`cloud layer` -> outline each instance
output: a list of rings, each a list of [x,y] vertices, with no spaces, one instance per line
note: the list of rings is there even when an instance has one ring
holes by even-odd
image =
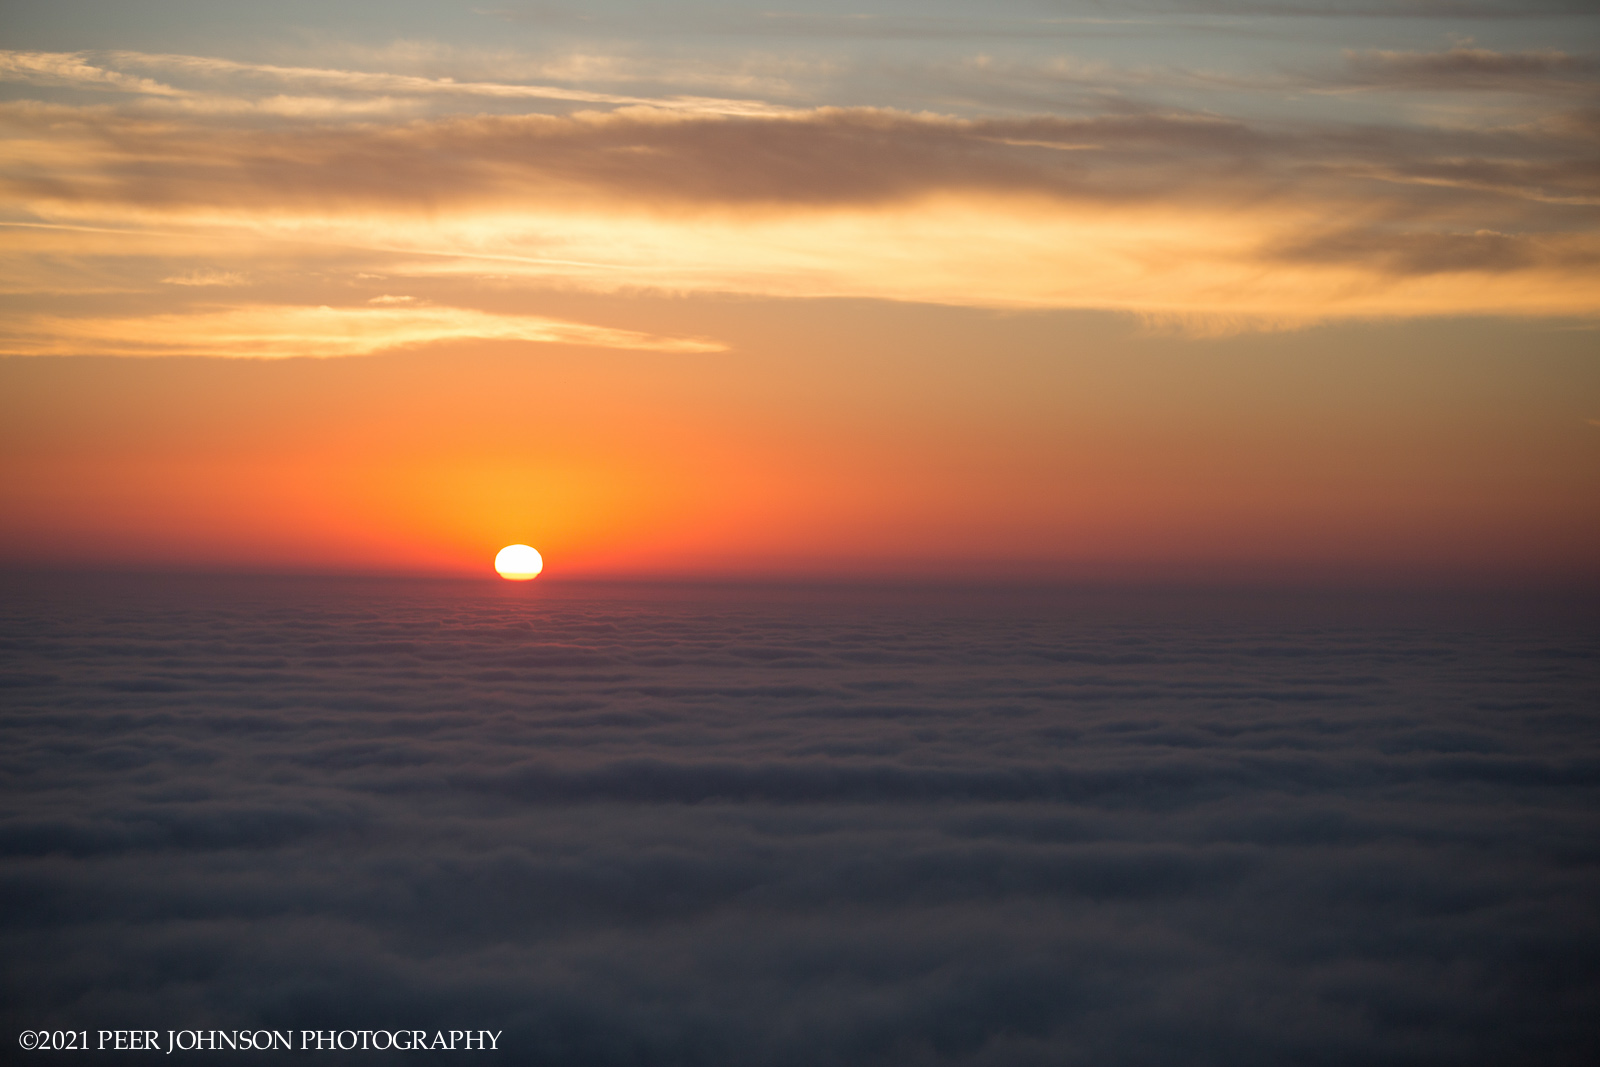
[[[1597,648],[1592,620],[1533,615],[1510,622],[1447,605],[1432,619],[1236,601],[668,587],[129,579],[98,583],[14,579],[6,597],[7,776],[14,805],[1,825],[11,1026],[502,1027],[515,1062],[852,1063],[1582,1063],[1598,1049],[1595,806],[1600,770],[1592,718]]]
[[[1083,68],[1072,77],[1078,93],[1121,87],[1088,113],[983,114],[596,92],[555,86],[130,53],[5,53],[2,73],[26,89],[0,107],[8,158],[1,187],[16,240],[3,265],[12,292],[132,291],[171,277],[341,278],[361,271],[420,279],[480,277],[491,285],[872,298],[1007,308],[1106,308],[1199,321],[1292,324],[1333,317],[1484,313],[1588,317],[1596,308],[1600,191],[1592,157],[1595,61],[1559,51],[1499,52],[1465,44],[1444,52],[1352,51],[1341,70],[1227,89],[1329,100],[1344,95],[1517,96],[1516,106],[1466,104],[1403,121],[1249,118],[1134,99],[1116,73]],[[181,305],[167,289],[158,313],[176,316],[158,327],[187,349],[206,345],[216,309]],[[96,350],[88,325],[36,351]],[[1018,71],[976,64],[962,77],[1016,80]],[[360,351],[390,343],[380,329]]]

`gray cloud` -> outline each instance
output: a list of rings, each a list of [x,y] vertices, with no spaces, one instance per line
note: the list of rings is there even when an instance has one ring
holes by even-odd
[[[513,4],[481,8],[479,14],[593,35],[637,31],[641,22],[664,34],[729,34],[780,38],[786,36],[862,39],[1032,36],[1079,35],[1097,23],[1128,23],[1143,17],[1208,16],[1315,18],[1500,19],[1534,19],[1593,15],[1592,8],[1582,0],[1332,0],[1048,0],[1044,3],[1005,4],[994,7],[985,17],[926,10],[903,4],[864,4],[836,13],[801,10],[801,5],[778,5],[741,11],[738,5],[629,5],[620,10],[606,10],[609,5]]]
[[[1508,90],[1541,93],[1582,93],[1593,96],[1600,88],[1600,62],[1589,56],[1574,55],[1555,50],[1514,52],[1501,52],[1469,46],[1459,46],[1443,52],[1372,51],[1347,53],[1346,60],[1352,80],[1358,84],[1410,90]]]
[[[1331,609],[1269,600],[651,586],[541,586],[330,580],[11,578],[4,604],[6,814],[0,826],[8,1023],[19,1026],[495,1027],[514,1063],[1415,1063],[1583,1062],[1600,1048],[1595,807],[1600,767],[1591,715],[1600,650],[1591,613],[1478,614],[1452,602]]]
[[[1371,0],[1135,0],[1125,3],[1120,0],[1055,0],[1070,9],[1089,7],[1106,11],[1129,11],[1277,17],[1357,18],[1529,19],[1560,17],[1589,17],[1594,15],[1593,7],[1584,0],[1397,0],[1388,3]]]
[[[1600,251],[1558,238],[1545,238],[1487,232],[1464,234],[1387,233],[1375,229],[1339,231],[1303,239],[1279,248],[1278,253],[1286,262],[1330,263],[1359,263],[1396,275],[1422,275],[1466,271],[1500,273],[1530,269],[1591,270],[1600,265]]]
[[[1471,187],[1521,199],[1584,198],[1594,194],[1594,168],[1565,131],[1412,131],[1337,126],[1290,133],[1205,115],[1138,110],[1086,119],[1053,118],[964,120],[873,109],[828,108],[786,117],[690,117],[625,111],[601,116],[475,116],[391,126],[242,128],[230,124],[134,121],[87,113],[15,112],[15,123],[81,138],[93,163],[82,171],[31,174],[24,163],[8,184],[21,197],[165,206],[271,204],[347,209],[368,205],[440,210],[491,201],[531,204],[616,198],[638,207],[723,209],[881,203],[943,192],[1034,194],[1117,203],[1186,196],[1233,202],[1358,196],[1368,202],[1427,196],[1442,208]],[[1398,193],[1392,183],[1362,185],[1351,178],[1378,171],[1427,179],[1462,176]]]

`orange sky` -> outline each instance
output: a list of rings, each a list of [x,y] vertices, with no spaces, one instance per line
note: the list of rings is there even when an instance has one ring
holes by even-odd
[[[1591,165],[1598,66],[1546,27],[1548,41],[1446,38],[1370,47],[1360,20],[1268,47],[1242,31],[1206,56],[1184,35],[999,45],[954,37],[905,45],[922,65],[873,64],[849,44],[684,42],[651,60],[646,39],[536,40],[491,49],[454,26],[409,41],[248,44],[219,24],[187,54],[134,40],[69,45],[74,29],[18,19],[0,63],[0,563],[484,572],[498,547],[520,540],[544,551],[550,574],[943,575],[1139,580],[1594,581],[1600,570],[1600,200]]]
[[[13,360],[4,365],[6,553],[23,560],[481,571],[502,543],[536,543],[556,573],[794,573],[1117,578],[1541,578],[1593,574],[1600,430],[1584,418],[1598,378],[1589,333],[1468,322],[1338,327],[1207,340],[1144,334],[1112,316],[1071,313],[1015,315],[857,303],[829,305],[695,299],[667,301],[659,316],[715,324],[729,351],[667,354],[552,345],[459,342],[382,356],[331,360]]]

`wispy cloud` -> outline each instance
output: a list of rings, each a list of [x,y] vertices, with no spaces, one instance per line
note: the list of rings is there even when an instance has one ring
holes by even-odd
[[[1532,269],[1584,272],[1600,268],[1600,242],[1590,237],[1570,235],[1544,235],[1537,237],[1481,231],[1469,234],[1385,233],[1373,230],[1336,230],[1304,238],[1278,250],[1286,261],[1314,263],[1359,263],[1396,275],[1426,275],[1468,272],[1503,274]]]
[[[625,14],[575,6],[529,3],[473,8],[477,14],[507,21],[600,32],[643,21],[664,34],[771,36],[778,34],[826,38],[907,39],[997,37],[1082,32],[1085,27],[1135,24],[1162,17],[1336,19],[1530,19],[1593,14],[1585,0],[1052,0],[1047,4],[1012,5],[1012,13],[999,6],[988,17],[934,13],[911,14],[854,10],[834,13],[799,10],[803,5],[777,5],[765,11],[742,11],[725,4],[676,3],[665,17],[631,7]]]
[[[643,105],[669,109],[718,114],[767,114],[786,110],[758,101],[680,95],[648,97],[588,91],[560,86],[473,81],[390,73],[246,63],[219,58],[117,51],[102,53],[0,52],[0,79],[49,86],[104,89],[159,98],[188,110],[253,110],[289,114],[313,114],[319,112],[394,110],[393,98],[436,98],[541,101],[610,106]],[[204,88],[181,88],[148,78],[124,73],[115,68],[147,69],[212,83]],[[263,85],[295,90],[293,95],[262,93]],[[318,92],[363,97],[355,100],[306,95]]]
[[[1489,90],[1546,93],[1600,93],[1600,60],[1556,50],[1503,52],[1462,44],[1445,51],[1433,52],[1379,50],[1346,52],[1345,56],[1350,82],[1366,87],[1434,91]]]
[[[183,91],[151,79],[127,74],[90,63],[83,53],[51,53],[10,51],[0,50],[0,79],[26,82],[37,85],[100,88],[119,92],[163,96],[186,96]]]
[[[192,287],[233,287],[249,284],[247,276],[238,272],[214,270],[195,270],[182,274],[161,278],[162,283],[167,284]]]
[[[681,353],[722,351],[724,346],[708,340],[671,338],[533,316],[495,315],[468,309],[444,307],[417,307],[386,302],[392,306],[368,308],[248,305],[182,314],[75,318],[32,316],[23,318],[0,337],[0,355],[206,356],[232,358],[269,358],[361,356],[396,348],[463,340],[514,340]]]
[[[1531,19],[1593,15],[1592,6],[1584,0],[1080,0],[1072,6],[1153,13],[1312,18],[1479,19]]]

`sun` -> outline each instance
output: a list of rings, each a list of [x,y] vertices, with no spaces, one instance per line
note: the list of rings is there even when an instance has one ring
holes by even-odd
[[[502,578],[518,581],[530,580],[538,576],[543,568],[543,561],[539,552],[529,546],[521,544],[514,544],[501,549],[496,556],[494,566]]]

